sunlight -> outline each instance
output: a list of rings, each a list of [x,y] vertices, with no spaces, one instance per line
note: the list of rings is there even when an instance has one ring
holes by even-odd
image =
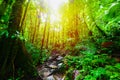
[[[56,21],[60,21],[60,14],[57,13],[55,14],[56,13],[50,15],[50,21],[51,23],[55,23]]]
[[[49,16],[50,16],[50,23],[53,24],[56,22],[59,22],[61,18],[59,17],[61,16],[59,12],[60,8],[63,4],[68,3],[68,0],[34,0],[35,4],[39,5],[40,6],[44,9],[48,10],[48,14],[43,14],[45,13],[41,14],[41,18],[42,22],[45,22],[46,21],[46,17]]]
[[[69,1],[67,0],[48,0],[48,5],[50,9],[56,12],[57,10],[58,12],[58,10],[62,4],[67,3]]]
[[[41,13],[41,18],[42,22],[46,22],[47,14]]]
[[[68,0],[48,0],[48,5],[50,13],[50,22],[53,23],[60,20],[60,17],[59,10],[62,5],[68,2]]]
[[[55,27],[53,28],[51,28],[52,33],[53,31],[58,32],[60,32],[62,29],[62,27],[57,28]]]

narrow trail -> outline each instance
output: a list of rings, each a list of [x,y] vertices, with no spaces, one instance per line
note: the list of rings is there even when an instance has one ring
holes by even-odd
[[[63,63],[62,59],[63,61],[63,56],[62,56],[58,54],[54,55],[52,55],[48,58],[49,59],[45,61],[44,64],[41,65],[37,67],[38,72],[40,77],[44,80],[64,80],[64,74],[63,73],[59,73],[61,72],[59,71]]]
[[[96,51],[97,50],[93,47],[96,45],[93,45],[92,43],[90,44],[86,46],[87,45],[82,45],[79,49],[79,50],[76,49],[72,51],[68,50],[60,49],[62,50],[54,49],[51,51],[51,56],[41,65],[37,67],[38,72],[40,77],[44,80],[65,80],[65,79],[66,71],[65,73],[66,69],[63,73],[61,69],[62,68],[64,64],[63,61],[64,57],[71,52],[75,54],[74,55],[76,55],[76,53],[80,53],[77,51],[82,51],[91,53],[95,53]],[[79,73],[79,71],[75,69],[74,70],[72,73],[73,73],[73,79],[75,79],[75,78]]]

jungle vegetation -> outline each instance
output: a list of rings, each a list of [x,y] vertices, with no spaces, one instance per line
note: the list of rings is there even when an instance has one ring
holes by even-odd
[[[58,54],[64,56],[62,68],[63,72],[64,72],[65,80],[120,80],[120,23],[120,0],[0,0],[0,80],[38,80],[35,78],[39,77],[36,67],[43,64],[51,55]],[[79,73],[76,77],[72,77],[75,70],[79,71]]]

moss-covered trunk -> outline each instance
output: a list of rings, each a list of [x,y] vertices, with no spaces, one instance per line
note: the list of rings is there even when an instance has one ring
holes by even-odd
[[[9,76],[12,76],[14,79],[14,77],[20,75],[16,73],[20,70],[22,70],[24,74],[24,76],[21,76],[25,78],[29,78],[33,77],[35,70],[35,68],[32,63],[32,60],[25,47],[25,45],[23,41],[19,39],[19,34],[21,30],[20,23],[22,16],[23,9],[22,5],[24,4],[25,0],[16,0],[13,5],[12,10],[10,17],[8,28],[9,37],[8,35],[7,38],[4,34],[0,39],[0,79],[8,79]]]

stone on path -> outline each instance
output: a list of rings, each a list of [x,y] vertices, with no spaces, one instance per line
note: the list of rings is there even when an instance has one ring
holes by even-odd
[[[42,80],[62,80],[63,78],[63,74],[59,73],[59,70],[63,64],[62,61],[63,57],[59,55],[55,56],[50,56],[48,60],[40,67],[38,67],[38,72],[40,77],[44,79]]]

